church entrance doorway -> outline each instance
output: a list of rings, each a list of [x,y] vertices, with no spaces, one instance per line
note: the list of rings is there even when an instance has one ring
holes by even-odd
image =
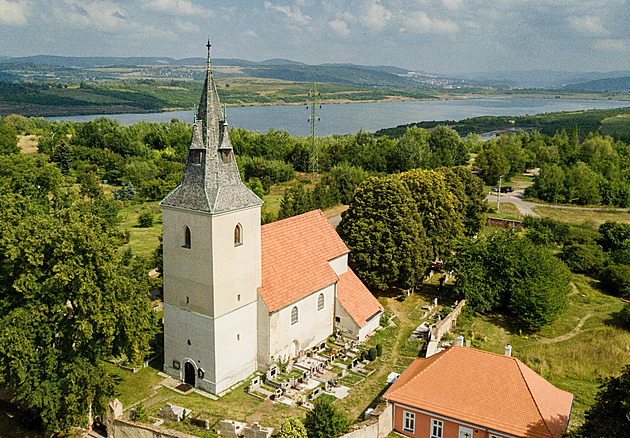
[[[193,387],[195,387],[195,371],[194,367],[190,362],[186,362],[185,366],[185,370],[184,382],[189,385]]]

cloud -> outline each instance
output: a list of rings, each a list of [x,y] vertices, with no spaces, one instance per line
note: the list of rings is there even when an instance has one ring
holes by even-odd
[[[580,17],[574,16],[569,18],[569,22],[574,29],[581,33],[585,35],[602,36],[610,34],[605,28],[601,22],[601,18],[595,16],[585,15],[587,16]]]
[[[406,27],[405,30],[409,30],[420,33],[445,34],[454,34],[458,32],[458,26],[455,22],[448,20],[432,19],[424,11],[416,11],[418,12],[411,13],[403,17],[403,23]]]
[[[194,15],[206,17],[210,17],[214,14],[212,10],[199,6],[195,5],[189,0],[144,0],[144,8],[150,10],[161,12],[171,15],[182,16],[190,16]]]
[[[188,21],[175,20],[175,23],[178,30],[182,32],[195,33],[199,33],[201,30],[199,26],[195,24]]]
[[[617,52],[620,51],[627,51],[629,46],[627,40],[617,39],[602,39],[595,42],[595,48],[601,50]]]
[[[241,36],[245,38],[245,39],[249,39],[258,38],[258,34],[254,31],[252,30],[248,30],[241,33]]]
[[[350,30],[348,29],[347,24],[345,21],[336,19],[330,22],[329,25],[332,29],[340,35],[345,37],[349,35],[350,34]]]
[[[27,24],[27,7],[26,2],[21,0],[16,2],[12,2],[7,0],[0,0],[0,23],[8,25],[19,26],[23,26]]]
[[[462,5],[462,1],[460,0],[442,0],[442,5],[446,8],[450,10],[455,10],[459,9]]]
[[[270,2],[266,1],[264,4],[265,9],[269,9],[274,10],[281,13],[285,15],[288,19],[296,24],[303,25],[307,24],[311,21],[311,17],[303,14],[297,6],[293,8],[290,6],[280,6],[274,5]]]
[[[138,25],[127,18],[127,14],[116,4],[111,2],[87,2],[76,0],[64,0],[64,4],[54,11],[56,17],[60,22],[64,22],[71,26],[81,28],[92,28],[99,31],[110,32],[119,31],[125,29],[129,29]]]
[[[378,0],[368,0],[368,1],[360,18],[360,20],[366,27],[377,30],[383,30],[392,16],[391,12],[383,6],[382,6]]]

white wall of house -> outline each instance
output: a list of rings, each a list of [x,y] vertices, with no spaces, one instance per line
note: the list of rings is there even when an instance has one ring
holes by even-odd
[[[348,264],[348,254],[343,254],[345,255],[340,256],[329,261],[330,266],[331,266],[335,273],[339,276],[344,273],[347,272]]]
[[[374,332],[380,325],[380,319],[383,312],[379,312],[379,313],[369,320],[366,323],[359,331],[358,339],[361,343],[366,340],[367,336]]]
[[[298,351],[310,348],[324,340],[333,333],[333,322],[335,306],[335,283],[328,286],[301,299],[296,302],[269,315],[270,339],[269,356],[275,359],[279,357],[286,359],[293,353],[293,344],[297,341],[296,347]],[[291,324],[291,311],[296,305],[298,309],[298,320],[297,324]],[[317,310],[319,294],[324,294],[324,309]]]
[[[339,302],[340,301],[335,300],[335,318],[336,316],[335,328],[341,330],[343,334],[347,337],[352,339],[359,340],[361,328],[357,324]]]

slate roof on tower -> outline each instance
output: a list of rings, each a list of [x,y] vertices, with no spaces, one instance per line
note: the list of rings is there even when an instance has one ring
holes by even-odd
[[[516,358],[465,347],[453,346],[430,357],[416,359],[383,396],[390,401],[519,437],[538,438],[560,438],[568,423],[573,401],[573,395],[554,386]]]
[[[160,205],[204,212],[215,213],[252,206],[261,205],[262,201],[241,181],[229,135],[228,126],[221,108],[219,99],[212,73],[209,52],[208,55],[208,66],[203,91],[193,127],[193,133],[183,177],[180,185],[167,195]]]

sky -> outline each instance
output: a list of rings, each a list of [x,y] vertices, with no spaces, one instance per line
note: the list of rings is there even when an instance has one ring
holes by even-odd
[[[310,64],[329,63],[351,63],[367,65],[393,65],[417,71],[446,74],[494,71],[529,70],[585,71],[630,70],[630,0],[270,0],[266,1],[244,0],[203,1],[194,0],[0,0],[0,56],[60,55],[67,56],[160,56],[180,58],[205,56],[207,37],[212,41],[212,57],[246,59],[256,61],[273,58],[285,58]]]

